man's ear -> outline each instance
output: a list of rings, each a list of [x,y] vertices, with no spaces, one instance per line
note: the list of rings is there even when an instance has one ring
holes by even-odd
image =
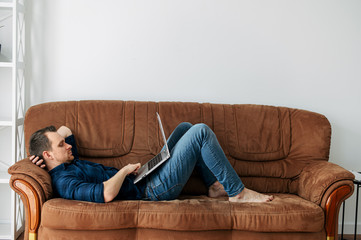
[[[47,151],[43,151],[43,155],[42,153],[44,160],[48,160],[52,159],[52,155]]]

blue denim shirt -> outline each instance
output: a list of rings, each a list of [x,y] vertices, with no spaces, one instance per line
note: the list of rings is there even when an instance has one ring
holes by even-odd
[[[67,199],[86,201],[104,203],[104,189],[103,182],[114,176],[119,170],[112,167],[107,167],[97,163],[83,160],[79,160],[75,139],[73,134],[65,139],[66,143],[72,145],[72,149],[74,160],[70,163],[64,163],[49,171],[49,173],[52,179],[52,184],[55,197],[59,197]],[[135,200],[142,199],[144,191],[144,187],[139,187],[134,184],[134,177],[130,175],[125,178],[119,193],[115,199],[120,200]]]

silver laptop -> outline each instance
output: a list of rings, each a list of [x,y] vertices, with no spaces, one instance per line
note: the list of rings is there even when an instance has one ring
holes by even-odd
[[[166,139],[161,121],[160,117],[158,113],[156,113],[160,128],[164,145],[160,153],[158,153],[155,157],[150,160],[139,169],[136,178],[134,179],[134,183],[137,183],[143,179],[156,169],[161,165],[167,160],[170,158],[170,154]]]

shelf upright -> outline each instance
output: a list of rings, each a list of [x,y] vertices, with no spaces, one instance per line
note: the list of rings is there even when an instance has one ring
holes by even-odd
[[[0,0],[0,8],[1,12],[9,13],[9,18],[7,15],[4,19],[9,19],[11,16],[11,34],[4,35],[2,39],[6,39],[7,46],[2,46],[11,51],[10,56],[5,56],[0,53],[0,72],[3,76],[0,79],[0,95],[6,97],[6,99],[1,99],[3,102],[1,107],[7,109],[11,107],[11,111],[0,111],[0,144],[5,145],[9,144],[9,149],[0,149],[7,152],[0,153],[7,159],[0,158],[0,183],[1,189],[5,189],[5,186],[9,187],[9,190],[4,190],[4,199],[10,199],[10,206],[0,206],[0,212],[9,212],[7,208],[10,208],[10,216],[8,216],[8,221],[0,220],[0,239],[5,239],[16,240],[20,234],[24,231],[24,209],[20,197],[14,191],[10,190],[9,183],[10,176],[7,172],[8,167],[18,161],[26,157],[24,137],[25,96],[25,5],[24,7],[25,0]],[[10,93],[7,92],[7,86],[10,86]],[[0,27],[2,20],[0,17]]]

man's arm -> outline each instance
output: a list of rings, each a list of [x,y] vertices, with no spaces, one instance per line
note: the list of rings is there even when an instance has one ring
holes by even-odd
[[[104,182],[103,181],[104,189],[104,200],[105,202],[109,202],[113,200],[118,194],[120,190],[126,176],[132,173],[136,173],[139,168],[140,168],[141,164],[139,163],[137,164],[129,164],[121,169],[111,178]]]
[[[125,177],[129,174],[136,172],[140,165],[141,164],[129,164],[120,170],[111,178],[106,181],[98,183],[88,182],[87,180],[73,172],[69,172],[63,171],[57,174],[51,176],[52,178],[52,183],[54,192],[58,194],[62,198],[75,200],[95,202],[103,203],[112,201],[118,194],[124,181]]]
[[[79,176],[76,172],[70,171],[62,171],[58,172],[55,172],[55,174],[51,174],[53,191],[54,196],[60,197],[66,199],[84,201],[103,203],[104,202],[103,193],[103,183],[88,182],[83,176]]]

